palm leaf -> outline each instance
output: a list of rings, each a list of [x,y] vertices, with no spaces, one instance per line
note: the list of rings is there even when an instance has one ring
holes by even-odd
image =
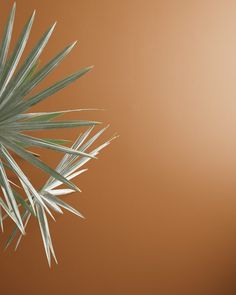
[[[54,219],[53,212],[61,214],[65,210],[83,218],[80,212],[61,199],[64,196],[81,190],[72,180],[88,170],[80,168],[97,156],[101,150],[109,144],[110,140],[90,151],[90,147],[94,144],[107,128],[103,128],[90,137],[91,133],[99,122],[88,120],[66,120],[60,119],[64,114],[74,112],[87,111],[96,109],[80,109],[45,112],[32,112],[30,108],[55,94],[80,78],[92,69],[92,67],[86,67],[72,74],[37,93],[35,89],[64,59],[71,51],[77,42],[72,43],[63,49],[39,70],[39,59],[45,48],[55,28],[55,24],[50,27],[42,36],[23,61],[21,59],[27,43],[35,17],[35,11],[30,16],[18,38],[11,54],[8,52],[11,44],[16,7],[15,3],[11,10],[4,30],[0,48],[0,185],[2,192],[0,196],[0,226],[3,231],[3,224],[8,216],[15,224],[15,228],[6,243],[6,248],[16,239],[16,250],[24,234],[27,225],[32,215],[37,219],[39,226],[47,259],[50,266],[52,258],[57,261],[53,247],[49,228],[48,215]],[[68,143],[66,139],[43,138],[28,134],[28,131],[33,132],[43,130],[49,130],[71,128],[81,128],[86,128],[70,148],[64,145]],[[36,188],[28,175],[26,175],[14,158],[13,153],[50,176],[41,189]],[[43,159],[39,158],[40,155],[28,150],[29,147],[43,148],[64,153],[62,160],[55,169],[51,168]],[[9,180],[9,171],[17,177],[16,184]],[[63,184],[67,187],[59,187]]]
[[[31,107],[59,91],[78,79],[84,75],[92,69],[92,67],[87,67],[68,77],[58,82],[34,96],[25,101],[20,101],[15,107],[5,114],[2,118],[2,120],[5,120],[13,116],[26,111]]]
[[[25,80],[25,79],[30,72],[34,67],[39,57],[47,43],[55,27],[56,23],[43,35],[43,36],[36,46],[29,55],[24,63],[21,67],[18,72],[9,84],[8,90],[5,94],[5,96],[1,98],[2,103],[0,104],[0,108],[7,104],[11,98],[12,97],[14,96],[15,92],[15,91]]]
[[[0,49],[0,71],[1,73],[3,69],[6,62],[6,61],[11,40],[13,27],[15,15],[16,5],[16,3],[14,3],[10,14],[8,20],[4,33],[3,38]]]
[[[3,99],[2,95],[6,89],[7,86],[13,75],[21,57],[27,43],[27,42],[35,16],[35,10],[32,15],[27,22],[24,28],[12,54],[9,60],[3,70],[3,74],[1,75],[1,79],[0,81],[1,85],[0,94],[0,103],[2,103]]]

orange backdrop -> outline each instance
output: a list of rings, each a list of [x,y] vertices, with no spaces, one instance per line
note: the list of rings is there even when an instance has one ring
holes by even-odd
[[[48,268],[37,224],[32,222],[17,254],[10,250],[0,253],[1,294],[52,294],[157,295],[197,294],[202,295],[235,294],[236,243],[236,56],[236,1],[134,0],[49,0],[17,0],[16,37],[29,14],[36,8],[37,16],[27,52],[54,20],[58,21],[56,31],[42,58],[42,64],[72,40],[79,39],[79,45],[66,60],[42,86],[46,86],[83,66],[95,64],[94,70],[73,85],[38,106],[39,110],[59,110],[67,108],[105,108],[106,112],[92,112],[81,114],[81,118],[101,120],[112,125],[106,137],[117,131],[121,137],[103,152],[98,160],[90,164],[88,173],[80,177],[77,182],[84,192],[70,197],[71,203],[86,216],[85,222],[71,215],[58,216],[56,224],[50,222],[59,265]],[[12,2],[0,0],[0,23],[2,29]],[[37,186],[45,179],[38,173],[26,166],[27,171]],[[60,156],[43,152],[42,157],[54,167]],[[77,135],[76,129],[64,132],[55,132],[54,135],[75,139]],[[9,222],[1,239],[2,246],[12,226]]]

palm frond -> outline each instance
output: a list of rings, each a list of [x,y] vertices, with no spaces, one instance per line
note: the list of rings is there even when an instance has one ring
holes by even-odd
[[[24,61],[20,61],[28,41],[35,17],[35,11],[30,16],[21,33],[12,52],[9,51],[13,30],[16,7],[15,3],[9,15],[0,46],[0,185],[2,192],[0,196],[0,226],[3,232],[5,218],[10,217],[15,224],[15,228],[6,243],[6,248],[17,238],[15,249],[17,249],[24,234],[27,224],[32,216],[38,220],[40,230],[48,263],[51,265],[52,256],[56,260],[49,228],[48,215],[54,219],[53,212],[61,214],[64,209],[82,218],[84,217],[81,213],[64,201],[61,197],[81,190],[72,180],[87,170],[80,168],[92,159],[96,158],[100,151],[109,144],[110,140],[90,151],[89,149],[108,127],[102,129],[89,138],[92,131],[100,122],[92,120],[57,120],[67,113],[94,110],[96,109],[77,109],[48,112],[30,112],[31,107],[50,97],[88,73],[93,67],[86,67],[74,73],[33,95],[31,93],[64,59],[72,50],[76,42],[71,43],[62,50],[39,70],[39,59],[45,48],[55,28],[56,23],[46,30]],[[68,139],[43,138],[39,136],[29,135],[29,132],[34,132],[40,130],[49,130],[69,128],[82,128],[89,127],[78,138],[71,147],[67,147]],[[37,189],[15,160],[13,154],[15,154],[44,173],[48,174],[49,178],[41,189]],[[55,169],[50,167],[39,155],[28,150],[29,147],[37,147],[60,152],[64,154],[62,160]],[[9,178],[9,172],[14,173],[18,180],[16,185]]]

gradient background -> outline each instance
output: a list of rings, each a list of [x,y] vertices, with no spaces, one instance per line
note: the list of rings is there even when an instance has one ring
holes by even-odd
[[[50,223],[59,264],[50,270],[47,265],[37,224],[32,222],[28,230],[29,234],[24,240],[18,252],[8,251],[0,253],[1,294],[50,294],[175,295],[180,294],[227,295],[236,293],[235,273],[236,267],[236,70],[236,1],[132,0],[56,0],[17,0],[16,36],[32,9],[37,8],[37,15],[28,50],[55,19],[59,22],[56,31],[42,58],[42,64],[72,40],[79,39],[79,45],[65,61],[42,86],[42,88],[83,66],[94,64],[96,69],[65,90],[39,105],[38,110],[48,110],[89,107],[106,108],[106,112],[84,114],[80,117],[112,123],[106,137],[117,131],[121,137],[103,152],[99,160],[88,165],[90,170],[77,181],[84,193],[70,197],[71,203],[88,218],[84,221],[71,215],[58,216],[56,224]],[[0,0],[0,23],[2,28],[12,2]],[[60,154],[43,153],[42,157],[54,167],[59,158]],[[33,170],[25,167],[36,184],[40,185],[44,178]],[[77,130],[62,132],[67,138],[76,139]],[[12,226],[9,222],[6,229],[8,234]],[[1,245],[8,235],[4,234],[1,239]],[[61,131],[54,134],[60,136]]]

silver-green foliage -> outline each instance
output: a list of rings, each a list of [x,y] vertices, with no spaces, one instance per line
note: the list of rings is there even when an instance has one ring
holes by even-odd
[[[55,27],[55,24],[46,31],[24,61],[19,65],[20,60],[27,43],[35,16],[35,11],[25,25],[12,52],[9,53],[15,15],[16,4],[14,4],[8,19],[3,36],[0,49],[0,185],[3,193],[0,199],[0,224],[3,231],[3,222],[8,216],[12,219],[16,226],[9,238],[6,245],[7,248],[17,237],[15,249],[25,233],[31,215],[38,220],[48,262],[51,266],[51,254],[56,259],[52,244],[48,222],[48,216],[54,219],[52,212],[62,213],[63,208],[83,218],[79,212],[61,199],[61,197],[80,190],[72,181],[76,177],[87,170],[81,168],[90,160],[97,157],[98,153],[112,141],[110,140],[91,150],[91,146],[106,129],[106,127],[91,136],[91,131],[100,122],[79,120],[53,121],[57,118],[67,112],[78,112],[82,109],[51,112],[29,112],[30,108],[57,92],[90,71],[91,67],[84,68],[34,95],[30,95],[31,91],[53,70],[57,67],[66,56],[70,53],[76,42],[66,47],[45,65],[41,69],[37,70],[39,58]],[[30,136],[29,131],[80,127],[88,126],[87,130],[82,133],[70,148],[65,146],[66,140],[48,139]],[[41,189],[37,190],[12,155],[12,152],[49,175],[49,179]],[[65,153],[62,160],[55,170],[50,167],[33,153],[27,149],[32,146],[49,149]],[[9,172],[13,172],[17,177],[19,185],[9,180]],[[61,186],[66,184],[66,188]]]

